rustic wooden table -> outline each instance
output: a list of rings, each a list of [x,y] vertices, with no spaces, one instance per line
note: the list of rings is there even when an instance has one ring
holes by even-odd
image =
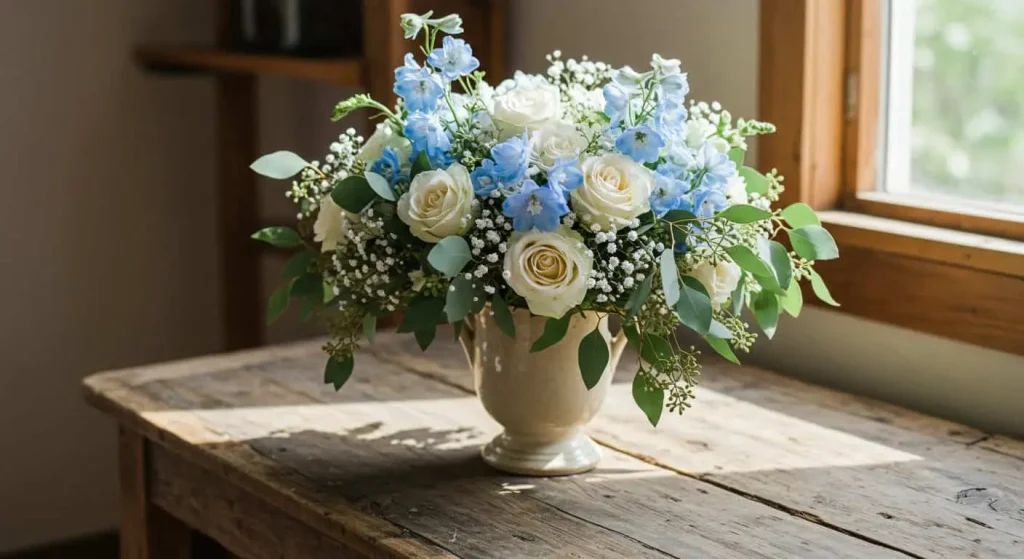
[[[245,558],[447,557],[536,558],[801,557],[1024,557],[1024,444],[880,403],[815,387],[754,368],[708,365],[694,407],[682,416],[665,415],[659,429],[652,429],[630,399],[628,359],[605,407],[589,429],[606,450],[599,470],[566,478],[530,478],[505,475],[488,469],[478,457],[478,446],[498,430],[475,398],[460,349],[442,332],[434,348],[423,355],[408,338],[384,334],[358,358],[356,372],[340,394],[321,384],[319,343],[310,342],[99,374],[86,379],[87,398],[120,423],[123,557],[161,559],[187,557],[189,530],[198,529]]]

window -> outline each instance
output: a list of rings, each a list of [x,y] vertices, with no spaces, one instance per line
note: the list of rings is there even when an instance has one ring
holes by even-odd
[[[1024,175],[1018,170],[1024,155],[1024,83],[1024,1],[1005,0],[762,0],[760,117],[778,125],[779,133],[759,143],[760,166],[777,167],[787,180],[786,202],[802,201],[818,209],[840,247],[841,259],[820,266],[844,312],[1024,355]]]

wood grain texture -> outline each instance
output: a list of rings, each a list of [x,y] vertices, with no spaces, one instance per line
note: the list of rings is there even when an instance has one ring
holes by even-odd
[[[898,552],[807,521],[777,507],[610,450],[600,470],[571,478],[539,479],[510,476],[487,469],[478,458],[478,446],[498,430],[475,399],[465,391],[363,353],[357,360],[357,371],[343,391],[336,393],[319,383],[323,360],[316,343],[269,351],[261,362],[258,351],[242,353],[232,368],[226,355],[178,365],[100,375],[86,381],[89,400],[165,448],[154,454],[160,459],[168,453],[195,466],[156,466],[155,499],[240,553],[247,533],[271,549],[301,550],[281,526],[304,526],[320,535],[313,540],[323,547],[324,538],[369,556],[404,557],[754,557],[900,557]],[[173,479],[192,479],[209,490],[188,489]],[[236,505],[249,498],[266,502],[266,509]],[[274,521],[276,542],[261,533]],[[390,335],[381,333],[379,349],[390,347]],[[268,518],[275,512],[281,515],[281,524]]]
[[[631,361],[625,358],[611,397],[590,427],[592,435],[600,443],[721,488],[754,498],[813,522],[919,557],[1019,557],[1024,551],[1024,443],[1004,437],[991,437],[966,427],[867,399],[815,387],[752,367],[740,368],[722,364],[705,367],[695,406],[682,416],[665,416],[657,429],[652,429],[628,397]],[[425,355],[404,339],[390,337],[372,347],[378,356],[470,392],[472,385],[455,347],[433,349]]]
[[[192,533],[190,528],[161,509],[151,506],[147,444],[142,435],[120,428],[118,442],[121,519],[120,526],[120,558],[125,559],[188,559],[191,553]]]

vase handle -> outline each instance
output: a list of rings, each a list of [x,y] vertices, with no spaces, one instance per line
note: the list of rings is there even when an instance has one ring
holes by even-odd
[[[624,350],[628,344],[624,329],[620,327],[620,331],[612,338],[609,364],[611,365],[611,369],[613,374],[617,368],[618,363],[622,355]]]
[[[464,351],[468,363],[471,369],[475,367],[474,357],[475,353],[475,341],[476,331],[475,315],[469,314],[463,320],[463,324],[459,334],[459,341]]]

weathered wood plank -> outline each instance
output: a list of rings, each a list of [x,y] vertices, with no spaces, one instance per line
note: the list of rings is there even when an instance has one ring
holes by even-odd
[[[144,437],[121,427],[118,434],[119,470],[121,510],[120,535],[120,555],[122,559],[189,559],[193,535],[191,529],[164,511],[152,506],[149,495],[151,487],[148,470],[147,446]]]
[[[609,451],[601,470],[575,478],[535,479],[503,475],[486,468],[478,458],[478,446],[498,430],[474,398],[457,389],[423,378],[364,354],[349,386],[337,394],[319,384],[322,357],[313,349],[265,367],[249,363],[236,369],[220,368],[209,374],[166,375],[166,368],[148,383],[135,372],[132,389],[112,389],[119,403],[105,407],[139,417],[172,451],[209,468],[212,474],[248,490],[263,487],[254,494],[306,524],[296,505],[319,512],[317,531],[347,544],[353,522],[373,519],[397,525],[443,549],[463,557],[788,557],[821,554],[838,557],[880,557],[899,554],[806,522],[772,508],[621,454]],[[205,505],[229,515],[232,507]],[[772,533],[770,538],[750,537],[752,533]]]
[[[614,384],[608,401],[590,429],[600,443],[720,487],[768,502],[803,518],[905,551],[913,556],[1024,557],[1024,470],[1013,456],[1023,455],[1024,443],[999,437],[999,453],[988,450],[983,432],[878,402],[812,386],[751,367],[707,366],[694,407],[682,416],[665,416],[657,430],[650,427],[629,397],[629,383]],[[473,390],[460,351],[444,340],[425,354],[408,341],[394,336],[382,337],[371,349],[379,357],[466,390]],[[632,362],[625,360],[622,381],[629,380]]]

